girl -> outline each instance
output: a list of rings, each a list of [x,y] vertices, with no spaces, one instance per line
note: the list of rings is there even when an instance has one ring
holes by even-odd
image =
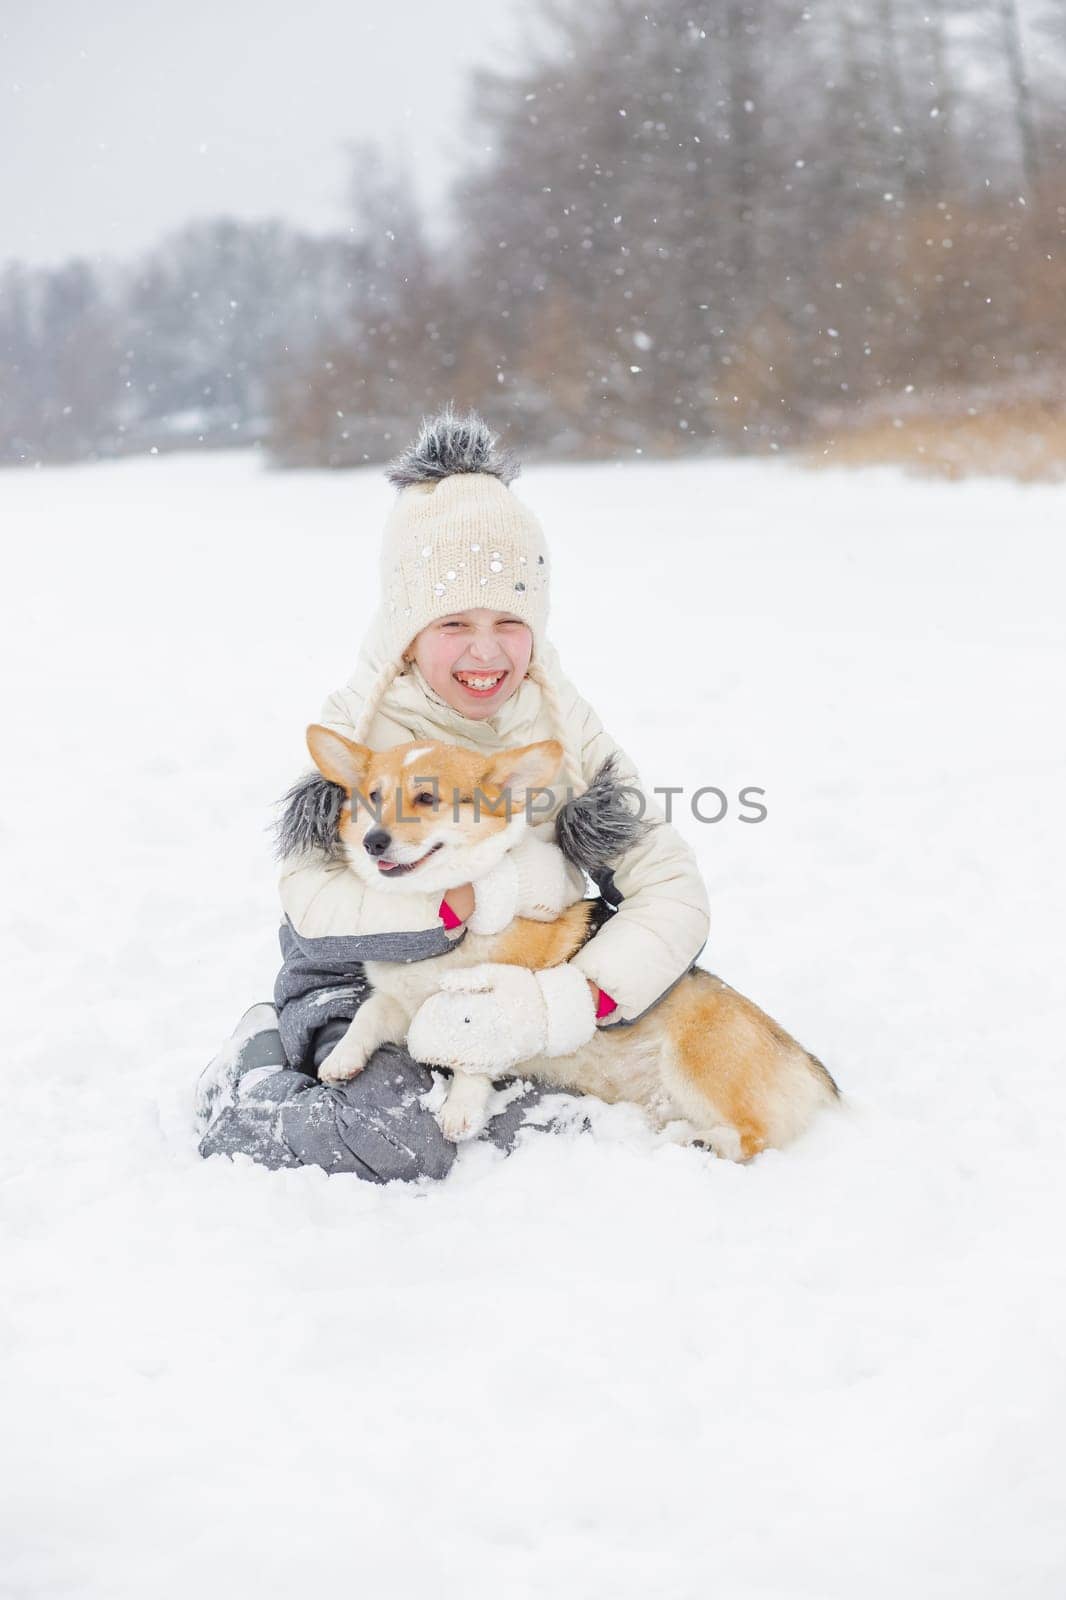
[[[639,788],[636,770],[562,671],[546,635],[551,564],[540,525],[509,487],[519,468],[477,416],[458,417],[448,410],[430,422],[388,473],[399,492],[382,541],[380,608],[351,680],[327,700],[319,721],[356,742],[378,750],[417,740],[448,742],[491,754],[553,737],[565,748],[564,782],[583,789],[610,756],[623,783]],[[306,1073],[321,1068],[330,1079],[329,1056],[366,992],[358,965],[367,959],[430,960],[470,926],[505,925],[515,914],[552,917],[581,894],[582,885],[542,835],[551,832],[552,811],[515,854],[505,879],[477,886],[461,885],[445,896],[369,894],[333,848],[336,795],[312,779],[293,790],[282,838],[283,963],[272,1007],[253,1007],[202,1081],[203,1154],[243,1150],[273,1165],[310,1162],[379,1179],[443,1174],[453,1155],[420,1100],[430,1086],[428,1072],[399,1051],[381,1051],[363,1074],[341,1088],[315,1082]],[[546,997],[548,1031],[581,1042],[597,1027],[627,1026],[653,1005],[690,969],[707,939],[707,895],[691,851],[649,804],[655,823],[598,884],[615,911],[554,980]],[[511,1052],[500,1034],[499,1009],[491,994],[470,996],[470,1041],[498,1044],[501,1060]],[[533,1096],[517,1101],[486,1130],[494,1142],[508,1146]]]

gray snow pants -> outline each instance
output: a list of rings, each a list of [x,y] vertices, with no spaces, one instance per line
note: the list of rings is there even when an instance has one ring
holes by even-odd
[[[433,1074],[397,1046],[383,1046],[361,1074],[346,1085],[335,1087],[288,1066],[272,1004],[253,1005],[200,1078],[196,1094],[201,1156],[243,1154],[272,1169],[314,1164],[331,1173],[349,1173],[375,1183],[447,1176],[457,1153],[456,1146],[446,1140],[422,1098],[433,1088]],[[550,1126],[535,1109],[550,1092],[532,1085],[521,1088],[479,1136],[506,1151],[512,1149],[520,1128],[529,1120]],[[338,1018],[320,1029],[314,1040],[313,1059],[316,1069],[349,1024]]]

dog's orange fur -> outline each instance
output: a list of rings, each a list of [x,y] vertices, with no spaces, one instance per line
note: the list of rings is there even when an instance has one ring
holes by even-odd
[[[382,752],[370,751],[314,725],[308,731],[308,746],[319,770],[331,781],[363,798],[358,808],[349,801],[341,818],[341,837],[355,847],[375,820],[403,844],[414,844],[436,821],[436,808],[414,804],[418,793],[432,791],[434,778],[441,808],[448,812],[453,806],[473,839],[504,828],[509,820],[504,793],[510,791],[513,806],[521,806],[526,788],[543,781],[543,772],[557,770],[563,755],[562,746],[555,740],[503,752],[487,764],[485,756],[456,746],[413,742]],[[369,810],[369,795],[378,793],[380,801]],[[425,759],[409,760],[413,752],[425,750]]]
[[[564,963],[586,942],[591,915],[591,902],[580,902],[563,912],[555,922],[545,923],[526,918],[516,918],[502,934],[498,935],[492,958],[494,962],[527,967],[532,970],[541,970]]]
[[[773,1091],[782,1053],[801,1053],[831,1096],[837,1095],[836,1085],[821,1063],[807,1053],[760,1008],[713,975],[696,970],[661,1001],[662,1023],[669,1031],[678,1070],[684,1073],[703,1096],[710,1100],[739,1135],[742,1159],[750,1159],[770,1143],[765,1107]]]

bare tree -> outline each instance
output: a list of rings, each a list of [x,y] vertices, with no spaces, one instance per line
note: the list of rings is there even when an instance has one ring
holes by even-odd
[[[1053,388],[1065,364],[1066,26],[1060,0],[661,0],[540,0],[528,16],[531,44],[515,61],[471,80],[481,151],[454,185],[449,237],[431,240],[408,173],[373,143],[351,148],[350,225],[322,239],[280,225],[219,219],[180,230],[127,269],[106,278],[83,265],[0,276],[0,458],[16,462],[188,444],[213,447],[268,438],[279,462],[343,465],[387,457],[421,411],[450,399],[487,410],[526,447],[567,455],[781,447],[803,440],[829,415],[860,416],[912,390],[938,405],[974,386]]]
[[[999,15],[1004,63],[1009,83],[1025,186],[1031,195],[1039,179],[1039,159],[1032,92],[1026,66],[1021,23],[1016,0],[996,0]]]

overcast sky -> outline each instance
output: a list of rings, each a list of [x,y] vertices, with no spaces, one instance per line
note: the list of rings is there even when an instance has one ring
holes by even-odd
[[[189,217],[229,213],[251,218],[280,215],[319,230],[343,220],[345,140],[377,132],[410,154],[423,194],[430,199],[471,145],[461,128],[467,70],[475,61],[514,65],[522,50],[518,0],[467,0],[448,6],[435,0],[91,0],[0,0],[0,258],[53,262],[71,255],[126,257]]]

